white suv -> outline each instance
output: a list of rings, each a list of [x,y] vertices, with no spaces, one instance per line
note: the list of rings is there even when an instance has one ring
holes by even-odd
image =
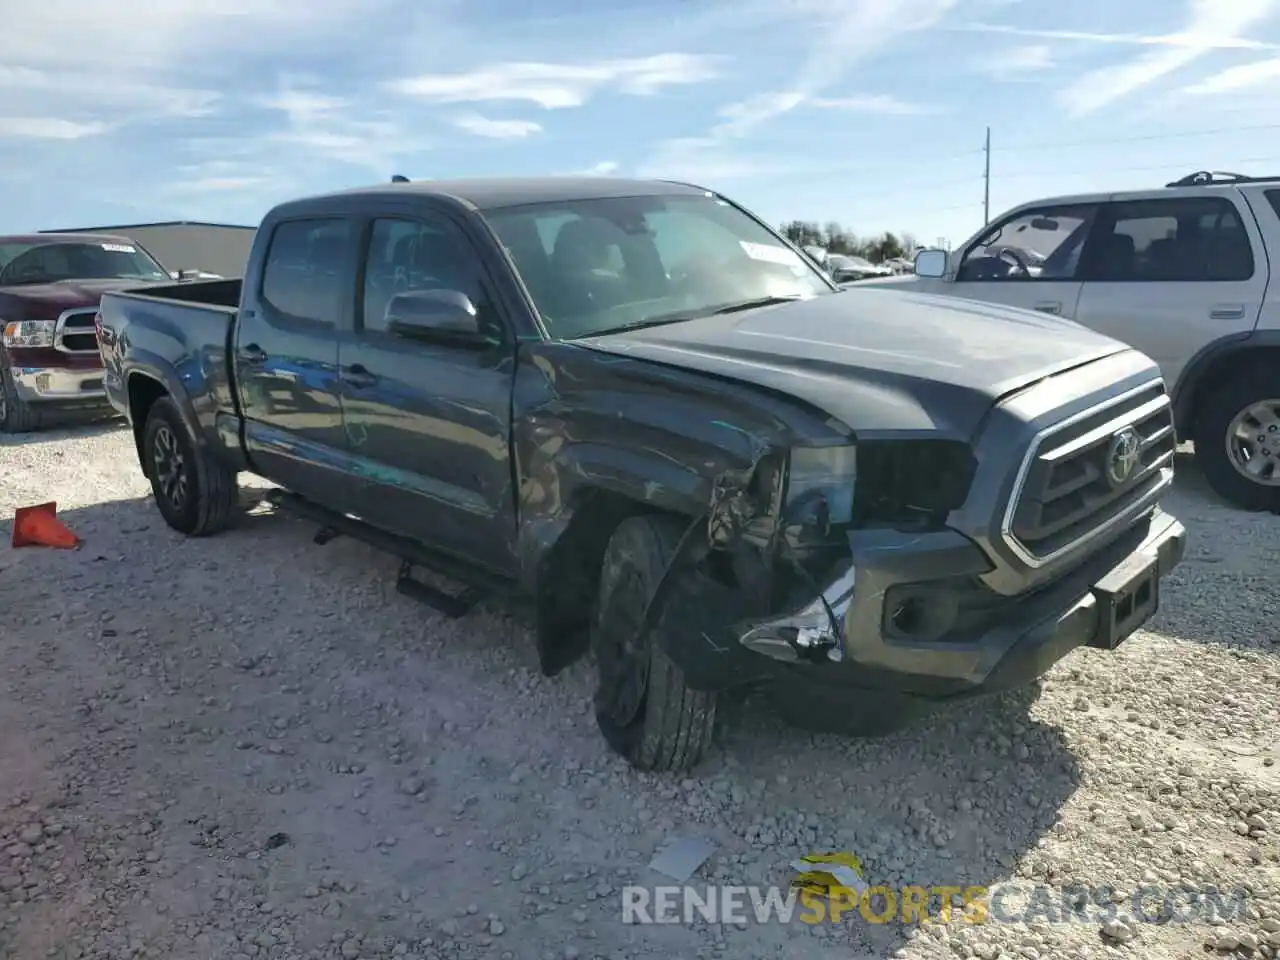
[[[1064,197],[1023,204],[1001,215],[952,253],[929,249],[918,254],[914,281],[927,291],[1027,308],[1070,319],[1134,346],[1158,362],[1173,397],[1178,435],[1194,442],[1198,462],[1209,483],[1222,496],[1247,509],[1280,511],[1280,276],[1270,282],[1280,263],[1280,179],[1202,172],[1155,190]]]

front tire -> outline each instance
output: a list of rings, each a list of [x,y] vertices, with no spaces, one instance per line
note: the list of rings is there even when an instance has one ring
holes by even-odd
[[[18,396],[16,386],[6,360],[0,358],[0,432],[14,434],[31,432],[44,426],[45,420],[44,412],[37,406],[26,402]]]
[[[147,416],[143,438],[144,465],[160,512],[170,527],[189,536],[203,536],[219,532],[231,524],[238,499],[236,474],[224,466],[211,451],[196,444],[178,408],[170,397],[162,397],[153,404]]]
[[[596,716],[601,732],[612,749],[638,769],[657,772],[685,771],[697,765],[711,745],[716,713],[716,694],[689,689],[680,667],[665,653],[655,634],[661,625],[636,636],[646,608],[672,558],[683,533],[682,523],[666,516],[634,516],[623,521],[614,532],[605,554],[591,639],[597,669]]]
[[[1193,437],[1197,462],[1209,485],[1220,496],[1245,510],[1280,512],[1280,376],[1269,370],[1256,368],[1220,384],[1205,398],[1197,412]]]

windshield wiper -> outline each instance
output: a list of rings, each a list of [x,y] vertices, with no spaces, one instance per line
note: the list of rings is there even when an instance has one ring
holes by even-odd
[[[710,316],[715,315],[721,315],[790,302],[801,300],[802,296],[796,295],[770,296],[757,298],[730,304],[712,310],[702,315]]]
[[[597,331],[591,335],[607,335],[696,320],[711,316],[721,315],[801,300],[803,297],[797,295],[761,297],[696,311],[662,314],[632,323]]]

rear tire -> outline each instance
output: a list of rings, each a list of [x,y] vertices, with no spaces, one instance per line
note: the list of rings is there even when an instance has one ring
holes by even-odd
[[[167,524],[175,530],[190,536],[206,536],[220,531],[231,525],[238,502],[237,476],[217,459],[209,449],[197,445],[173,400],[163,396],[151,406],[144,429],[143,446],[145,468],[159,509]]]
[[[1217,385],[1200,404],[1196,414],[1193,437],[1196,460],[1210,487],[1222,498],[1245,510],[1280,512],[1280,375],[1268,369],[1254,368]]]
[[[14,434],[30,432],[39,429],[45,425],[47,419],[44,411],[39,406],[27,403],[18,397],[15,383],[6,361],[0,359],[0,432]]]
[[[689,689],[682,670],[665,652],[655,633],[662,625],[635,637],[645,610],[673,556],[684,529],[679,521],[663,516],[634,516],[623,521],[613,534],[605,554],[591,639],[597,669],[596,716],[601,732],[612,749],[638,769],[657,772],[686,771],[697,765],[711,745],[716,713],[716,694]]]

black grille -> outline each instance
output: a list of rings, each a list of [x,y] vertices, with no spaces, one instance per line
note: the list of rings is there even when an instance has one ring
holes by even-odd
[[[95,352],[100,348],[97,341],[94,318],[96,311],[65,315],[60,336],[60,347],[71,352]]]
[[[1142,501],[1168,480],[1164,468],[1171,467],[1176,444],[1171,407],[1162,383],[1157,383],[1119,403],[1099,410],[1044,437],[1036,449],[1017,499],[1010,530],[1020,545],[1035,558],[1046,557],[1070,545]],[[1122,479],[1110,470],[1125,439],[1136,440],[1136,462]]]

